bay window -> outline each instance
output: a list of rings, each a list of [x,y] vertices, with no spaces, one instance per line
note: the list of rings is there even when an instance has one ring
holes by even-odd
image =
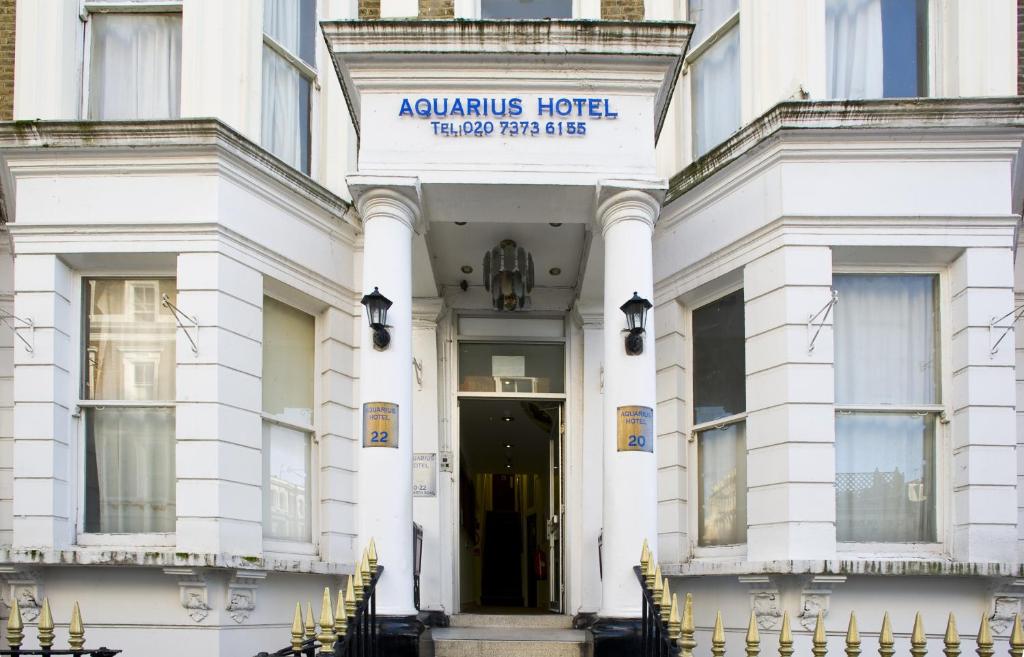
[[[692,46],[688,61],[691,77],[691,113],[694,157],[700,157],[740,128],[740,62],[739,55],[740,41],[738,0],[688,0],[688,18],[696,24],[691,40]]]
[[[834,99],[862,99],[892,97],[915,97],[927,95],[927,61],[928,57],[927,0],[826,0],[826,56],[828,97]]]
[[[745,359],[744,304],[743,291],[739,290],[694,310],[692,314],[693,358],[694,422],[693,432],[697,443],[698,485],[698,543],[701,547],[745,543],[747,530],[746,513]]]
[[[175,299],[174,279],[129,279],[97,278],[84,281],[84,333],[82,399],[85,426],[84,473],[84,530],[88,533],[165,533],[175,531],[175,319],[159,301],[163,293]]]
[[[933,275],[845,274],[833,276],[833,284],[840,297],[835,311],[834,340],[835,347],[837,540],[841,542],[878,542],[903,543],[936,541],[935,479],[936,425],[941,412],[938,347],[937,277]]]
[[[311,540],[311,479],[310,475],[314,393],[314,318],[272,298],[265,296],[263,314],[263,365],[262,386],[263,408],[264,534],[266,538],[307,542]]]
[[[264,0],[264,28],[262,69],[261,138],[263,147],[292,166],[308,174],[310,170],[311,146],[311,95],[313,82],[316,78],[315,57],[316,18],[314,0]]]
[[[177,119],[180,113],[181,63],[181,11],[171,12],[92,13],[90,17],[90,40],[88,90],[86,117],[94,120]]]

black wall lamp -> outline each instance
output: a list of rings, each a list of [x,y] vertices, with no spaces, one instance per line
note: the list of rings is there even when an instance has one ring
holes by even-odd
[[[625,338],[625,350],[628,355],[638,355],[643,352],[643,348],[646,318],[648,310],[652,307],[652,303],[646,299],[638,296],[636,290],[632,297],[620,307],[627,319],[628,332]]]
[[[361,302],[366,308],[369,325],[373,332],[373,341],[375,349],[383,351],[387,348],[391,339],[387,327],[386,321],[387,313],[393,302],[378,292],[378,288],[374,287],[373,292],[362,297]]]

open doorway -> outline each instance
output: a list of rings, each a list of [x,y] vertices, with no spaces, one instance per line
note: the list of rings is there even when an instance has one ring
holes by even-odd
[[[460,570],[462,612],[523,613],[561,612],[562,588],[562,486],[561,479],[563,408],[561,401],[529,399],[464,399],[460,401]]]

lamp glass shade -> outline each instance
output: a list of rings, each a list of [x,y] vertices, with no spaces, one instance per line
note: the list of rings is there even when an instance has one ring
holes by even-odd
[[[638,296],[636,291],[631,298],[620,307],[627,319],[627,326],[630,331],[644,330],[646,321],[647,311],[652,307],[652,303],[646,299]]]
[[[375,287],[373,292],[362,297],[361,302],[367,309],[367,316],[368,322],[371,327],[386,326],[386,321],[387,313],[393,302],[386,297],[379,293],[378,287]]]

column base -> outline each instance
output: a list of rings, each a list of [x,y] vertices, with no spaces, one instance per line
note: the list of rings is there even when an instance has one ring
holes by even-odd
[[[641,618],[615,618],[599,617],[590,627],[593,638],[593,657],[634,657],[641,653]]]
[[[416,616],[383,616],[378,615],[377,620],[379,636],[380,654],[390,657],[417,657],[432,654],[432,645],[421,646],[423,642],[430,644],[430,634],[423,631],[427,628]]]

